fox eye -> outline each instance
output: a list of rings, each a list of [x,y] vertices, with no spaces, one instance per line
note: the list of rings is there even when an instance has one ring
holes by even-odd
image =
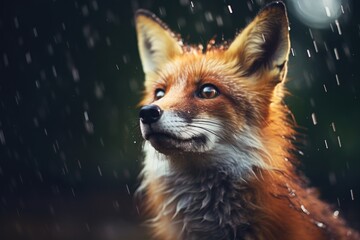
[[[209,84],[206,84],[201,87],[199,92],[198,95],[201,98],[207,99],[211,99],[217,97],[219,94],[219,92],[217,88],[213,85]]]
[[[155,96],[156,100],[160,99],[161,98],[165,95],[165,91],[162,89],[156,89],[155,92]]]

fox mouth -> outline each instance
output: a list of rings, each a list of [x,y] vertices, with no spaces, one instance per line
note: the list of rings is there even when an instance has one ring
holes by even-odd
[[[179,153],[179,151],[187,152],[194,151],[194,149],[199,148],[205,145],[206,143],[206,139],[205,135],[194,136],[190,138],[180,138],[172,134],[161,132],[152,132],[145,135],[144,138],[150,142],[152,146],[160,152],[161,152],[165,154],[174,154]]]

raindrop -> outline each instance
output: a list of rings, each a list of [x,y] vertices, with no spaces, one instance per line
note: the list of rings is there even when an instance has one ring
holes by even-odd
[[[313,38],[313,34],[311,29],[309,27],[309,33],[312,40]]]
[[[85,228],[86,228],[89,233],[90,231],[90,227],[88,223],[85,223]]]
[[[326,138],[324,141],[326,149],[328,149],[328,144]]]
[[[338,33],[340,35],[342,35],[342,33],[339,22],[338,20],[335,20],[335,23],[337,27]]]
[[[49,210],[52,215],[55,215],[55,211],[53,206],[50,204],[49,205]]]
[[[325,6],[325,9],[327,17],[331,17],[331,13],[329,7]]]
[[[327,53],[329,50],[326,42],[324,42],[324,46]]]
[[[85,6],[82,6],[81,10],[84,17],[88,16],[89,14],[89,10],[87,5],[83,5]]]
[[[307,54],[309,58],[311,57],[311,53],[309,49],[307,49]]]
[[[310,98],[310,103],[312,107],[315,107],[315,100],[312,98]]]
[[[0,130],[0,141],[2,145],[5,145],[6,143],[4,134],[3,130]]]
[[[99,9],[97,1],[93,0],[95,1],[92,1],[91,4],[92,8],[96,11]]]
[[[40,181],[43,182],[44,180],[42,175],[40,171],[37,171],[36,173]]]
[[[323,84],[324,91],[327,93],[327,89],[325,84]]]
[[[19,174],[19,179],[22,184],[24,183],[23,180],[23,178],[21,174]],[[0,175],[1,173],[1,168],[0,170]]]
[[[90,134],[93,134],[94,132],[94,127],[93,123],[92,123],[89,121],[85,121],[85,123],[84,123],[86,131]]]
[[[17,17],[15,17],[14,20],[14,24],[16,29],[20,28],[19,27],[19,22]]]
[[[355,200],[354,199],[353,189],[350,189],[351,200]]]
[[[329,181],[331,185],[335,185],[337,183],[336,174],[334,172],[330,172],[328,178],[329,176]]]
[[[82,168],[82,165],[79,159],[77,162],[80,169]]]
[[[26,62],[29,64],[33,61],[32,60],[30,52],[27,52],[25,55]]]
[[[95,87],[94,92],[97,99],[102,99],[104,95],[104,88],[103,84],[100,83],[100,84],[96,82],[95,85]]]
[[[85,121],[89,121],[88,113],[85,111],[84,114]]]
[[[128,184],[126,184],[126,189],[128,194],[131,195],[130,190],[128,186]]]
[[[17,93],[16,91],[15,100],[16,104],[19,105],[20,103],[21,98],[18,91]]]
[[[337,210],[333,212],[333,217],[336,218],[339,216],[339,211]]]
[[[335,74],[336,81],[338,86],[340,86],[340,83],[339,78],[337,74]]]
[[[332,121],[331,126],[333,130],[333,132],[337,132],[336,131],[335,123],[333,122]]]
[[[212,22],[214,20],[213,16],[211,12],[206,12],[204,13],[205,19],[207,22]]]
[[[294,48],[291,48],[291,52],[292,56],[295,56],[296,54]]]
[[[39,127],[39,122],[37,118],[33,118],[33,122],[35,127]]]
[[[195,28],[198,33],[205,33],[205,27],[203,23],[202,22],[198,22],[195,24]]]
[[[311,115],[312,121],[314,125],[317,125],[317,121],[315,113],[312,113]]]
[[[316,53],[318,53],[318,49],[315,39],[313,42],[314,48]]]
[[[54,50],[51,44],[49,44],[48,43],[47,50],[50,56],[52,56],[54,54]]]
[[[336,60],[339,60],[340,59],[339,54],[337,48],[334,48],[334,52]]]
[[[118,201],[116,200],[113,201],[113,206],[116,211],[118,211],[120,209],[120,205]]]
[[[35,82],[36,88],[40,88],[40,83],[37,79]]]
[[[101,166],[97,166],[97,169],[100,176],[102,176],[102,171],[100,167]]]
[[[122,58],[123,61],[126,65],[129,61],[129,56],[127,55],[123,55]]]
[[[184,18],[180,18],[177,20],[177,24],[179,28],[180,29],[186,25],[186,19]]]
[[[106,40],[105,38],[107,46],[111,46],[111,39],[108,37],[106,37]]]
[[[189,4],[189,0],[180,0],[180,4],[183,6],[187,6]]]
[[[223,26],[223,20],[221,16],[217,16],[216,18],[216,22],[219,27],[222,26]]]
[[[57,72],[55,67],[53,64],[52,68],[52,72],[54,77],[56,78],[57,76]]]
[[[167,14],[166,9],[163,7],[159,7],[159,12],[161,16],[165,17]]]
[[[80,80],[79,71],[78,72],[77,68],[73,67],[71,69],[72,76],[74,81],[77,82]]]
[[[340,136],[337,136],[338,143],[340,148],[342,147]]]
[[[227,6],[230,13],[232,14],[233,12],[231,5],[229,5]]]
[[[3,55],[3,59],[5,67],[8,67],[9,63],[7,55],[4,53]]]
[[[34,26],[33,31],[33,33],[35,38],[38,37],[38,33],[36,28]]]
[[[53,149],[55,153],[57,153],[57,149],[55,144],[51,145],[53,146]]]
[[[248,9],[252,12],[253,11],[253,7],[251,2],[249,0],[247,3]]]

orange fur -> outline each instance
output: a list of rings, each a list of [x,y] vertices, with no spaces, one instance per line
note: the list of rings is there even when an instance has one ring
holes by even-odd
[[[282,100],[286,92],[284,85],[286,76],[289,47],[288,24],[284,5],[280,3],[273,3],[264,8],[258,15],[235,39],[229,46],[211,47],[204,54],[200,49],[183,45],[167,27],[151,13],[141,10],[137,14],[136,20],[140,54],[145,74],[145,91],[141,106],[156,106],[161,115],[150,123],[142,119],[141,124],[143,137],[148,140],[145,144],[145,161],[142,175],[143,181],[140,191],[144,192],[146,207],[153,218],[150,222],[156,238],[165,240],[182,239],[287,239],[295,240],[311,239],[360,239],[358,234],[346,226],[343,220],[332,212],[330,207],[319,199],[315,190],[306,187],[306,182],[295,171],[296,160],[292,153],[295,132],[289,119],[289,110],[283,105]],[[198,96],[202,86],[215,86],[219,94],[215,97],[207,99]],[[158,89],[164,92],[164,96],[155,97]],[[143,114],[142,118],[146,117],[144,109]]]

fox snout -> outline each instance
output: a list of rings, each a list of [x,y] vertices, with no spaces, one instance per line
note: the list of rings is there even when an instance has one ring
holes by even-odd
[[[217,132],[221,127],[215,127],[216,121],[208,126],[203,122],[204,120],[189,119],[189,117],[184,116],[184,112],[171,109],[164,110],[155,104],[150,104],[142,107],[139,112],[139,118],[142,137],[152,145],[157,151],[167,155],[174,155],[183,154],[187,152],[202,152],[210,149],[216,141]]]
[[[158,106],[154,104],[149,104],[151,105],[146,105],[141,108],[139,114],[140,121],[144,124],[151,124],[156,122],[160,119],[163,112],[161,108]]]

